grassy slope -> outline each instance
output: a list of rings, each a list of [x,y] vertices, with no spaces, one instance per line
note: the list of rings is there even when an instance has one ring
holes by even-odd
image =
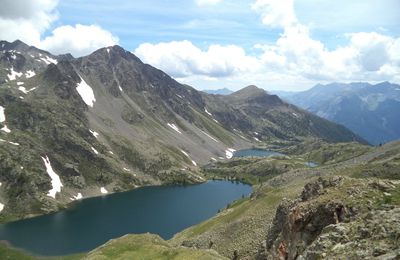
[[[344,163],[336,164],[330,164],[316,168],[311,169],[303,168],[294,169],[283,173],[263,183],[263,186],[256,186],[252,198],[236,203],[213,218],[206,221],[200,224],[189,228],[177,234],[172,240],[177,245],[181,244],[194,245],[200,248],[208,246],[211,240],[213,243],[213,248],[224,256],[231,257],[236,249],[241,257],[254,257],[260,244],[265,239],[267,231],[275,215],[276,208],[283,198],[293,199],[299,195],[305,184],[322,176],[328,176],[343,175],[353,177],[363,178],[371,176],[365,173],[373,172],[375,177],[387,178],[388,172],[382,165],[391,165],[390,179],[400,179],[400,173],[394,169],[400,169],[400,163],[398,150],[400,147],[400,143],[395,144],[369,150],[371,151],[365,154],[365,147],[361,147],[348,154],[352,160],[344,161],[343,153],[336,153],[337,157],[333,156],[330,161],[339,159]],[[399,192],[393,192],[390,200],[394,203],[398,202]],[[342,144],[332,147],[339,151]],[[354,152],[361,155],[354,160]],[[363,169],[369,169],[369,171],[363,171]],[[380,169],[381,171],[376,171],[373,169]],[[342,194],[347,194],[342,190]]]
[[[90,260],[93,259],[141,259],[145,260],[170,259],[205,259],[203,260],[210,259],[227,259],[220,256],[213,250],[197,250],[192,248],[180,247],[174,247],[156,235],[148,234],[143,234],[141,235],[127,235],[121,238],[111,241],[89,253],[84,259]]]
[[[83,255],[84,254],[79,254],[67,256],[57,257],[41,257],[33,256],[29,254],[10,247],[3,243],[0,243],[0,259],[21,260],[75,260],[82,259]]]

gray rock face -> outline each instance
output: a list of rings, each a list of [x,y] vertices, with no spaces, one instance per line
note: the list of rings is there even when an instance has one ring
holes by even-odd
[[[257,259],[376,259],[399,259],[399,247],[400,227],[399,222],[400,210],[397,206],[377,203],[372,203],[364,198],[368,192],[373,193],[372,197],[378,201],[389,195],[386,191],[396,191],[396,186],[389,181],[375,181],[355,180],[339,177],[327,179],[320,179],[306,185],[300,197],[294,201],[284,200],[278,208],[273,223],[268,232],[265,244],[260,249]],[[355,189],[364,191],[356,194],[350,191]],[[345,194],[349,192],[353,194],[350,198]]]

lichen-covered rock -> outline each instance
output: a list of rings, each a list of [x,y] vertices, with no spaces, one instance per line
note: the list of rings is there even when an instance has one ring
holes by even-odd
[[[375,257],[382,259],[399,259],[400,237],[400,209],[397,205],[390,204],[391,200],[386,197],[399,188],[392,182],[383,180],[377,181],[358,180],[341,177],[334,177],[327,179],[320,179],[306,185],[300,197],[293,201],[284,200],[278,208],[272,225],[269,229],[265,244],[261,246],[258,255],[258,259],[371,259]],[[348,197],[348,190],[352,195]]]

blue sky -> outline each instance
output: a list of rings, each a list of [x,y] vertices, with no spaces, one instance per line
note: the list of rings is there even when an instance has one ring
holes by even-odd
[[[0,38],[7,40],[21,39],[29,44],[48,50],[56,54],[69,52],[76,56],[86,55],[101,47],[118,44],[137,55],[145,62],[164,70],[179,81],[192,85],[198,89],[227,87],[236,90],[252,83],[269,90],[301,90],[309,88],[318,83],[364,81],[372,82],[389,81],[400,83],[400,0],[198,0],[153,0],[139,1],[117,0],[29,0],[3,0],[3,7],[0,11]]]
[[[282,30],[266,28],[261,22],[260,16],[251,9],[251,4],[255,1],[240,0],[224,1],[220,4],[200,7],[194,1],[182,0],[169,1],[165,0],[132,1],[126,0],[112,1],[104,0],[62,0],[58,7],[60,19],[56,25],[63,24],[97,24],[118,36],[122,46],[128,49],[134,49],[142,43],[147,42],[154,43],[172,41],[188,40],[203,48],[213,43],[222,44],[234,44],[242,46],[249,50],[256,44],[271,43],[277,39]],[[400,1],[396,0],[334,0],[300,0],[295,2],[295,11],[300,21],[312,28],[313,37],[322,41],[331,49],[345,42],[343,35],[347,33],[379,31],[396,36],[400,36]]]

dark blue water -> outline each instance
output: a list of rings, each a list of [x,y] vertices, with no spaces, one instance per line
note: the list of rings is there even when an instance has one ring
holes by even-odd
[[[11,223],[0,225],[0,240],[7,240],[14,246],[42,256],[63,255],[88,251],[102,244],[111,239],[130,233],[138,234],[147,232],[158,234],[165,239],[168,239],[181,230],[201,222],[215,215],[217,211],[233,201],[251,193],[251,187],[241,183],[234,183],[226,181],[210,181],[204,184],[188,186],[167,186],[145,187],[130,191],[106,196],[87,199],[77,202],[74,207],[57,213]]]
[[[272,151],[259,149],[245,149],[241,150],[235,151],[233,157],[252,157],[250,156],[259,157],[268,157],[276,155],[284,155],[281,153],[276,152]]]

